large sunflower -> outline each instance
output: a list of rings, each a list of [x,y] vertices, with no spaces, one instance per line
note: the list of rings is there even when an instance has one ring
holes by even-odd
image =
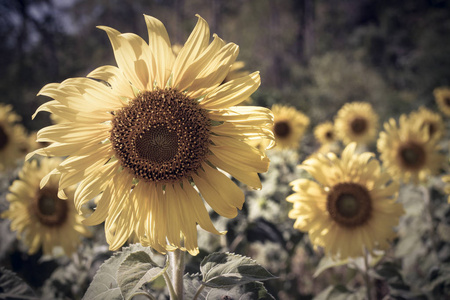
[[[437,104],[441,112],[447,116],[450,116],[450,88],[446,87],[440,87],[435,89],[434,89],[433,93]]]
[[[429,133],[430,138],[434,138],[439,140],[445,133],[445,125],[440,114],[434,112],[424,107],[420,107],[419,110],[411,112],[409,116],[409,119],[416,124],[419,128],[426,127]]]
[[[289,213],[289,217],[295,219],[294,227],[299,230],[308,232],[311,241],[314,245],[323,247],[327,254],[340,259],[364,255],[364,250],[385,249],[389,247],[389,242],[395,235],[393,227],[397,225],[399,218],[403,213],[402,205],[395,202],[397,197],[399,184],[391,180],[389,175],[381,170],[379,162],[374,158],[374,154],[367,152],[360,154],[355,153],[356,143],[351,143],[344,149],[341,160],[332,152],[326,155],[319,153],[303,162],[301,167],[310,173],[314,180],[306,179],[298,179],[290,183],[295,193],[287,197],[287,201],[293,202],[293,208]]]
[[[178,248],[186,249],[193,255],[198,253],[196,224],[210,232],[219,234],[212,223],[202,198],[220,215],[233,219],[244,203],[244,195],[238,186],[220,170],[224,171],[251,187],[261,189],[258,173],[267,171],[270,162],[264,153],[248,144],[249,140],[274,139],[270,129],[273,121],[272,113],[267,108],[235,106],[250,96],[261,85],[258,71],[222,84],[238,54],[238,46],[232,43],[226,44],[216,35],[211,43],[208,23],[199,16],[196,26],[178,55],[174,56],[165,26],[158,20],[145,15],[149,38],[148,44],[139,36],[102,26],[110,38],[118,67],[103,66],[90,73],[87,78],[72,78],[60,83],[47,84],[39,93],[56,99],[41,106],[38,111],[45,110],[64,118],[66,122],[40,129],[37,140],[52,142],[51,146],[34,152],[42,155],[69,156],[52,174],[61,173],[60,191],[70,184],[80,182],[75,195],[76,209],[101,193],[96,210],[84,223],[92,226],[105,221],[105,234],[111,250],[116,250],[135,232],[141,243],[163,253]]]
[[[369,103],[363,102],[353,102],[346,104],[339,110],[335,119],[335,130],[341,140],[346,144],[353,142],[357,142],[359,144],[367,144],[375,140],[378,132],[378,116]]]
[[[22,118],[12,111],[12,106],[8,105],[0,104],[0,172],[8,168],[16,165],[18,159],[25,157],[27,146],[27,139],[24,127],[18,123]]]
[[[297,149],[304,134],[310,122],[309,118],[304,114],[293,107],[282,105],[276,104],[272,106],[272,111],[274,115],[273,132],[275,137],[276,143],[276,148],[285,149]]]
[[[83,218],[77,214],[73,201],[74,191],[74,187],[68,187],[65,191],[68,196],[69,200],[62,200],[58,198],[58,178],[54,177],[40,190],[40,183],[41,179],[61,163],[60,159],[52,158],[54,159],[42,159],[39,164],[37,160],[25,163],[22,170],[19,174],[19,179],[14,181],[10,188],[10,193],[6,196],[10,204],[9,210],[2,213],[2,218],[7,218],[11,220],[11,230],[16,231],[18,238],[22,239],[29,249],[28,254],[36,253],[42,245],[44,254],[51,255],[56,246],[61,246],[67,256],[75,251],[80,242],[80,236],[89,236],[90,232],[87,229],[81,222]]]
[[[416,121],[409,118],[405,115],[401,115],[399,121],[399,127],[393,118],[384,124],[384,131],[380,133],[377,143],[377,148],[384,166],[393,177],[406,183],[412,181],[416,184],[427,179],[431,175],[436,174],[443,162],[444,156],[438,152],[437,140],[430,137],[430,130],[426,127],[416,125]]]

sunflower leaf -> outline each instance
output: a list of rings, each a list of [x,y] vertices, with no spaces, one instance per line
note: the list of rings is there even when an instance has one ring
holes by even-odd
[[[129,247],[125,247],[120,251],[116,253],[102,264],[93,279],[83,298],[91,300],[109,299],[114,300],[123,298],[121,291],[118,285],[117,272],[122,263],[126,260],[129,255],[135,252],[143,251],[152,256],[150,248],[144,247],[139,244],[134,244]]]
[[[197,292],[198,292],[200,288],[201,290],[197,296],[197,300],[205,300],[207,295],[210,288],[206,287],[201,288],[202,286],[202,277],[199,273],[193,274],[187,274],[189,273],[185,274],[183,279],[184,285],[184,298],[187,299],[194,299],[195,296]]]
[[[151,282],[160,276],[166,271],[168,264],[163,268],[156,265],[146,251],[139,251],[130,254],[121,264],[117,271],[117,280],[121,293],[126,300],[131,299],[134,294],[146,283]]]
[[[229,289],[211,289],[207,295],[205,300],[222,299],[250,300],[276,300],[273,296],[269,294],[261,282],[251,282],[244,285],[236,286]]]
[[[35,299],[35,300],[39,299],[35,294],[33,290],[21,279],[13,272],[8,270],[3,267],[0,267],[0,299]]]
[[[200,268],[203,278],[203,284],[209,287],[217,288],[221,288],[244,284],[257,281],[262,281],[275,278],[273,275],[255,261],[247,257],[229,253],[214,253],[207,256],[202,262]]]

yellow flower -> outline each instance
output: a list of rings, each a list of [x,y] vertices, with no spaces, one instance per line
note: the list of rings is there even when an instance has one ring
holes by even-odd
[[[25,163],[19,175],[19,179],[14,181],[9,188],[10,192],[6,197],[10,204],[9,210],[2,213],[2,218],[7,218],[11,220],[11,230],[16,231],[18,238],[22,239],[29,249],[28,253],[33,254],[37,252],[42,245],[44,255],[52,255],[54,247],[61,246],[67,256],[75,251],[80,242],[80,236],[89,236],[90,232],[87,229],[81,222],[83,218],[77,214],[73,202],[74,187],[69,187],[64,191],[67,193],[69,200],[62,200],[58,198],[58,178],[54,177],[40,190],[40,182],[43,177],[53,169],[58,166],[61,161],[60,159],[42,159],[39,166],[37,160]]]
[[[437,140],[430,137],[428,128],[415,125],[415,120],[408,119],[406,115],[401,115],[399,121],[399,127],[393,118],[384,124],[384,131],[380,133],[377,143],[377,147],[383,165],[392,176],[396,179],[407,183],[411,181],[415,184],[425,181],[429,176],[437,173],[442,164],[444,158],[442,154],[438,153],[438,149]]]
[[[447,116],[450,116],[450,88],[446,87],[438,87],[440,88],[436,88],[433,92],[435,99],[436,102],[441,112]]]
[[[444,188],[444,191],[447,195],[448,193],[448,203],[450,203],[450,174],[448,175],[446,175],[442,176],[442,181],[445,183],[447,183]]]
[[[346,144],[353,142],[357,142],[359,144],[367,144],[375,140],[378,132],[378,116],[372,108],[371,104],[363,102],[352,102],[344,105],[338,112],[335,121],[335,130],[341,140]]]
[[[418,111],[411,112],[408,118],[420,128],[425,127],[428,129],[429,134],[430,138],[434,138],[439,140],[444,134],[445,130],[445,125],[442,119],[441,115],[430,110],[424,107],[420,107]]]
[[[64,118],[65,122],[41,129],[38,134],[38,140],[52,142],[49,147],[34,152],[42,155],[69,156],[52,174],[62,173],[61,190],[68,184],[80,182],[75,195],[76,209],[101,193],[95,212],[84,223],[92,226],[105,221],[106,238],[111,250],[117,250],[134,232],[143,245],[152,247],[162,253],[178,248],[187,250],[194,255],[198,253],[196,224],[209,232],[220,234],[213,225],[200,194],[213,210],[224,217],[234,218],[245,200],[243,192],[222,170],[251,187],[258,189],[262,187],[257,173],[267,172],[269,161],[264,153],[248,144],[250,140],[274,139],[271,129],[273,114],[267,108],[236,106],[251,95],[261,85],[258,72],[222,84],[238,54],[238,46],[232,43],[225,44],[216,34],[211,44],[208,24],[200,16],[193,31],[176,57],[173,53],[166,29],[160,21],[150,16],[145,16],[149,37],[149,44],[137,35],[102,26],[110,38],[118,67],[108,66],[99,67],[84,78],[70,78],[60,84],[54,83],[46,85],[39,93],[56,99],[42,105],[37,111],[45,110]],[[180,239],[184,239],[184,249]]]
[[[12,106],[0,104],[0,172],[10,167],[16,166],[17,160],[25,156],[27,147],[27,140],[25,130],[22,125],[17,123],[22,119],[12,111]]]
[[[301,112],[292,107],[281,105],[276,104],[272,106],[272,111],[274,115],[273,132],[275,137],[276,143],[276,148],[283,149],[298,149],[301,140],[310,122],[309,118]]]
[[[310,173],[314,180],[300,179],[291,182],[295,193],[287,197],[287,201],[293,202],[293,208],[289,213],[289,217],[295,219],[294,228],[309,233],[310,240],[314,245],[323,247],[327,255],[341,259],[364,255],[364,248],[371,252],[376,249],[388,249],[390,240],[395,236],[393,227],[397,225],[399,218],[403,213],[402,205],[395,202],[398,194],[399,184],[391,180],[389,175],[381,170],[379,162],[374,158],[374,154],[367,152],[360,154],[355,153],[356,143],[351,143],[344,149],[341,160],[333,153],[323,154],[319,153],[303,162],[301,167]]]

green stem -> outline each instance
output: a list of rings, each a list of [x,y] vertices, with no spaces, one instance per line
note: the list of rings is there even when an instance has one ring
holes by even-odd
[[[146,296],[148,299],[152,300],[156,300],[156,298],[152,295],[145,292],[136,292],[138,293],[134,293],[132,296],[132,297],[140,295]]]
[[[183,300],[184,291],[183,290],[183,281],[185,265],[185,255],[183,251],[179,249],[174,250],[176,251],[170,252],[169,251],[169,255],[170,263],[172,267],[172,276],[173,284],[175,291],[178,300]]]
[[[369,274],[369,269],[368,256],[368,252],[366,249],[365,253],[364,257],[363,255],[365,268],[363,276],[366,286],[366,292],[367,300],[371,300],[372,299],[371,294],[371,282]]]
[[[197,290],[196,294],[194,296],[193,300],[196,300],[198,296],[199,296],[201,292],[205,287],[206,286],[202,284]]]
[[[438,246],[437,239],[434,228],[433,215],[433,209],[431,201],[430,192],[429,188],[425,186],[421,185],[420,189],[423,195],[424,202],[427,207],[427,208],[430,227],[429,237],[430,235],[431,244],[435,254],[437,255],[438,251]]]
[[[167,286],[168,286],[170,298],[172,300],[178,300],[177,295],[173,287],[172,281],[166,271],[165,273],[164,271],[163,276],[164,278]]]

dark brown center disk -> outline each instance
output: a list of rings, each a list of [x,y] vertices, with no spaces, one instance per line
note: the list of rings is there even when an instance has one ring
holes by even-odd
[[[3,150],[7,145],[9,141],[9,138],[7,134],[1,124],[0,125],[0,150]]]
[[[46,226],[51,227],[56,227],[60,226],[66,222],[68,215],[69,208],[66,200],[62,200],[57,197],[57,189],[48,188],[44,188],[38,191],[37,196],[33,202],[31,206],[31,211],[38,219],[40,223]]]
[[[274,123],[274,133],[276,137],[281,138],[285,138],[289,136],[292,130],[290,124],[286,121],[279,121]]]
[[[445,105],[449,107],[450,107],[450,97],[445,97],[444,100]]]
[[[326,139],[330,141],[332,141],[334,139],[334,135],[332,131],[327,131],[325,135]]]
[[[365,187],[355,183],[340,183],[334,186],[333,186],[327,197],[327,209],[332,219],[340,225],[351,228],[365,224],[370,219],[372,211],[372,200],[369,192]]]
[[[353,133],[357,135],[360,135],[366,132],[368,126],[367,125],[367,120],[364,118],[360,117],[356,117],[350,122],[350,126]]]
[[[110,141],[117,157],[123,167],[127,169],[139,179],[149,181],[166,183],[178,181],[187,177],[201,166],[209,150],[210,121],[205,110],[201,108],[198,102],[173,89],[159,89],[154,91],[141,93],[128,106],[114,112]]]
[[[425,165],[426,159],[426,155],[425,150],[422,145],[412,142],[408,142],[402,145],[401,145],[398,151],[398,158],[404,168],[410,170],[415,171],[421,169]]]

